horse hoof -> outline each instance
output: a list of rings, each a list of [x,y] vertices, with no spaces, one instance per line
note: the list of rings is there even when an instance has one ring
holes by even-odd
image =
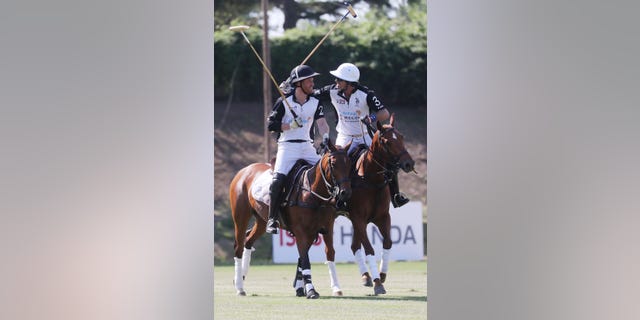
[[[308,291],[306,297],[307,295],[307,299],[315,299],[319,298],[320,295],[314,290],[316,289],[312,289]]]
[[[386,278],[386,273],[382,273],[381,271],[380,276],[380,280],[383,284],[385,282]]]
[[[342,291],[335,291],[337,292],[333,292],[333,296],[343,296],[343,295]]]
[[[296,296],[299,297],[304,297],[305,295],[304,288],[302,287],[296,289]]]
[[[371,277],[367,274],[366,274],[362,276],[362,285],[368,287],[372,287],[373,285],[373,283]]]
[[[240,291],[238,291],[237,294],[239,296],[246,296],[246,292],[242,290]]]
[[[386,294],[386,291],[383,285],[379,285],[374,287],[374,294],[377,295],[382,294]]]

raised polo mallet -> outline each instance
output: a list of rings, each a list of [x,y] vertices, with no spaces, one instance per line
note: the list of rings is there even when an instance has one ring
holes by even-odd
[[[251,27],[244,25],[239,25],[237,26],[233,26],[229,27],[229,30],[241,33],[245,40],[252,50],[259,61],[262,65],[264,70],[269,76],[281,97],[284,102],[294,117],[294,122],[297,126],[302,127],[302,123],[299,122],[299,118],[291,107],[286,98],[284,94],[278,85],[270,71],[257,52],[249,40],[244,31]],[[293,129],[297,127],[292,126]]]
[[[325,35],[312,50],[307,56],[299,65],[304,65],[310,58],[331,33],[342,21],[346,19],[350,13],[356,19],[357,15],[350,2],[343,2],[343,4],[347,6],[347,11],[341,18],[341,19],[336,22]],[[279,88],[283,90],[291,90],[290,78],[289,78],[282,82]]]
[[[312,50],[308,55],[300,64],[300,65],[304,65],[310,58],[318,48],[338,25],[344,20],[345,20],[350,13],[352,17],[356,18],[358,16],[357,15],[352,6],[350,2],[344,2],[344,3],[347,7],[347,11],[338,22],[333,25],[327,33],[320,41]]]

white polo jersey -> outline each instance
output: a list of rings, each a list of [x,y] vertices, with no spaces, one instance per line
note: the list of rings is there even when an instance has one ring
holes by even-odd
[[[287,96],[287,101],[301,122],[302,126],[297,128],[293,128],[284,131],[280,131],[282,123],[292,123],[294,119],[293,113],[279,98],[276,103],[273,111],[268,119],[269,127],[272,132],[279,132],[278,147],[275,164],[273,170],[276,173],[287,174],[298,159],[303,159],[312,165],[317,163],[320,158],[313,145],[313,125],[316,119],[324,118],[323,110],[317,98],[311,97],[306,101],[301,104],[297,102],[293,99],[293,95]]]
[[[291,129],[281,132],[277,143],[293,140],[308,140],[311,144],[311,132],[313,128],[314,121],[317,116],[318,108],[320,108],[320,114],[323,118],[322,106],[319,105],[319,99],[310,96],[307,101],[302,104],[295,102],[292,95],[287,97],[287,101],[302,123],[302,127]],[[284,103],[284,114],[280,123],[292,123],[294,117],[290,109]]]
[[[352,141],[351,149],[356,147],[358,143],[370,146],[371,140],[368,134],[366,125],[361,122],[361,119],[370,114],[375,113],[385,108],[381,101],[377,98],[374,92],[363,86],[359,86],[351,95],[348,100],[334,85],[329,85],[315,91],[314,95],[323,101],[330,100],[336,111],[338,121],[336,127],[338,135],[336,139],[336,145],[343,146]]]

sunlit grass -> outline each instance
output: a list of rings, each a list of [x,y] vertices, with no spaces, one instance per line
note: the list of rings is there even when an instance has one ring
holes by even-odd
[[[361,286],[358,267],[354,263],[336,264],[339,280],[345,296],[332,298],[329,286],[329,276],[327,267],[323,264],[312,264],[313,283],[321,296],[317,301],[296,297],[292,282],[295,272],[295,264],[279,265],[259,265],[251,267],[244,286],[247,296],[237,296],[232,282],[234,270],[233,266],[216,266],[214,270],[214,319],[277,319],[281,320],[292,319],[364,319],[368,320],[385,319],[426,319],[427,305],[427,265],[425,261],[419,262],[391,262],[385,286],[388,294],[373,296],[373,288]]]

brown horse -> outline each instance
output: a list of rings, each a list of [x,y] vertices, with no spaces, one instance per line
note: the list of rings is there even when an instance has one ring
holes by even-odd
[[[359,267],[364,286],[372,286],[375,282],[374,291],[375,295],[387,293],[382,283],[386,280],[389,258],[389,254],[392,244],[390,236],[391,219],[389,214],[390,196],[388,184],[392,176],[399,168],[406,172],[414,171],[414,161],[404,146],[404,137],[394,126],[394,117],[392,113],[389,125],[382,125],[377,121],[377,130],[372,139],[371,146],[359,156],[355,164],[351,184],[353,191],[352,195],[348,203],[349,213],[347,217],[351,220],[354,229],[351,248]],[[377,267],[373,248],[366,234],[367,223],[375,223],[383,239],[383,253],[379,271]],[[365,261],[368,266],[370,273],[366,270]],[[364,247],[364,254],[360,247]]]
[[[333,248],[333,227],[335,216],[335,200],[346,201],[351,194],[349,167],[350,163],[345,149],[336,147],[330,140],[328,144],[328,152],[324,153],[319,161],[310,168],[297,175],[292,184],[292,192],[287,205],[281,208],[281,226],[295,235],[299,256],[297,274],[302,279],[296,295],[314,299],[320,296],[312,285],[308,251],[320,232],[324,235],[325,244],[332,249],[327,249],[327,256]],[[269,205],[254,198],[251,191],[251,187],[261,174],[271,169],[271,165],[264,163],[254,163],[240,170],[232,180],[229,191],[230,203],[235,229],[235,274],[234,283],[238,295],[246,295],[243,286],[244,279],[248,272],[253,244],[265,231]],[[252,215],[256,220],[251,230],[246,231]]]

